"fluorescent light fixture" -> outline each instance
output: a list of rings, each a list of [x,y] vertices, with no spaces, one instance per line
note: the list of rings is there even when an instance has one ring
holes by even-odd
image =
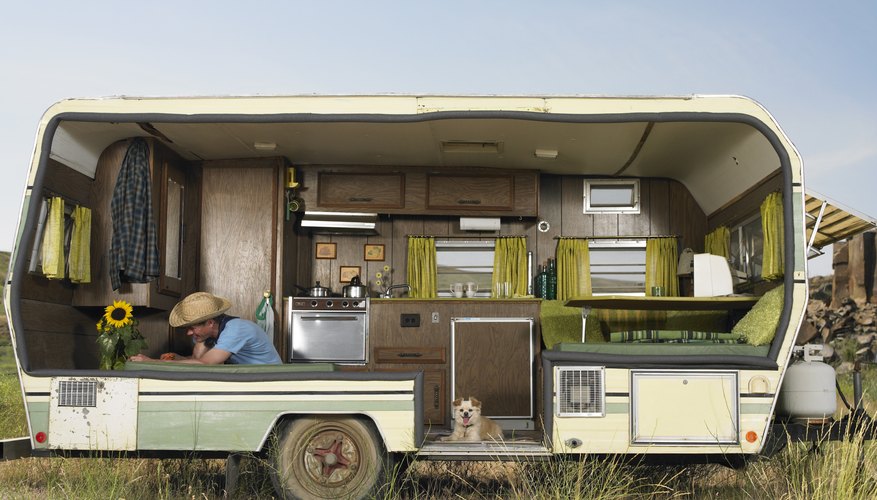
[[[464,231],[500,231],[500,218],[486,218],[460,217],[460,229]]]
[[[316,232],[331,234],[345,233],[364,234],[377,234],[376,227],[378,215],[374,213],[327,212],[306,212],[301,222],[301,228],[309,228]]]
[[[278,145],[274,142],[258,141],[253,144],[255,149],[261,151],[275,151]]]
[[[542,159],[556,159],[558,155],[558,150],[546,149],[536,149],[534,153],[535,157]]]
[[[497,154],[502,152],[503,148],[503,143],[498,141],[441,141],[441,151],[444,153],[479,153]]]

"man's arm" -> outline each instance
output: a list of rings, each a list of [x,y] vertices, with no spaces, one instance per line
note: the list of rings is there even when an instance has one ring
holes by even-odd
[[[230,357],[231,352],[216,348],[208,348],[201,343],[196,343],[193,349],[193,356],[190,358],[166,360],[161,361],[190,364],[208,364],[213,365],[222,364]],[[129,358],[130,361],[159,361],[141,354],[137,354]]]

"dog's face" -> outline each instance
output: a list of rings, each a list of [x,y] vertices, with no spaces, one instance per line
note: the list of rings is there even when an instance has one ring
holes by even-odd
[[[454,417],[456,422],[464,426],[470,426],[475,424],[480,416],[481,412],[481,402],[474,398],[465,399],[459,398],[453,401]]]

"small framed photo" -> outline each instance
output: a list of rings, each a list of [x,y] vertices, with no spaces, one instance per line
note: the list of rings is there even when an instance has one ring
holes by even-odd
[[[354,276],[359,276],[361,270],[360,266],[340,266],[340,283],[349,283]]]
[[[337,243],[332,243],[324,242],[322,243],[316,243],[316,248],[315,253],[316,259],[336,259],[337,253]]]
[[[364,244],[364,261],[385,261],[385,244]]]

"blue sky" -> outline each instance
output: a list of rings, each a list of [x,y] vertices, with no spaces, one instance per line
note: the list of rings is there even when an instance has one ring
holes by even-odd
[[[38,121],[47,107],[63,98],[120,95],[192,95],[338,93],[686,95],[690,94],[743,94],[760,101],[775,117],[804,157],[807,186],[865,214],[877,216],[877,66],[873,62],[877,44],[877,2],[834,2],[580,1],[304,2],[154,1],[140,5],[84,0],[80,2],[16,2],[5,6],[0,37],[0,148],[1,152],[0,216],[0,250],[10,250]],[[821,263],[816,269],[828,274],[831,268]]]

